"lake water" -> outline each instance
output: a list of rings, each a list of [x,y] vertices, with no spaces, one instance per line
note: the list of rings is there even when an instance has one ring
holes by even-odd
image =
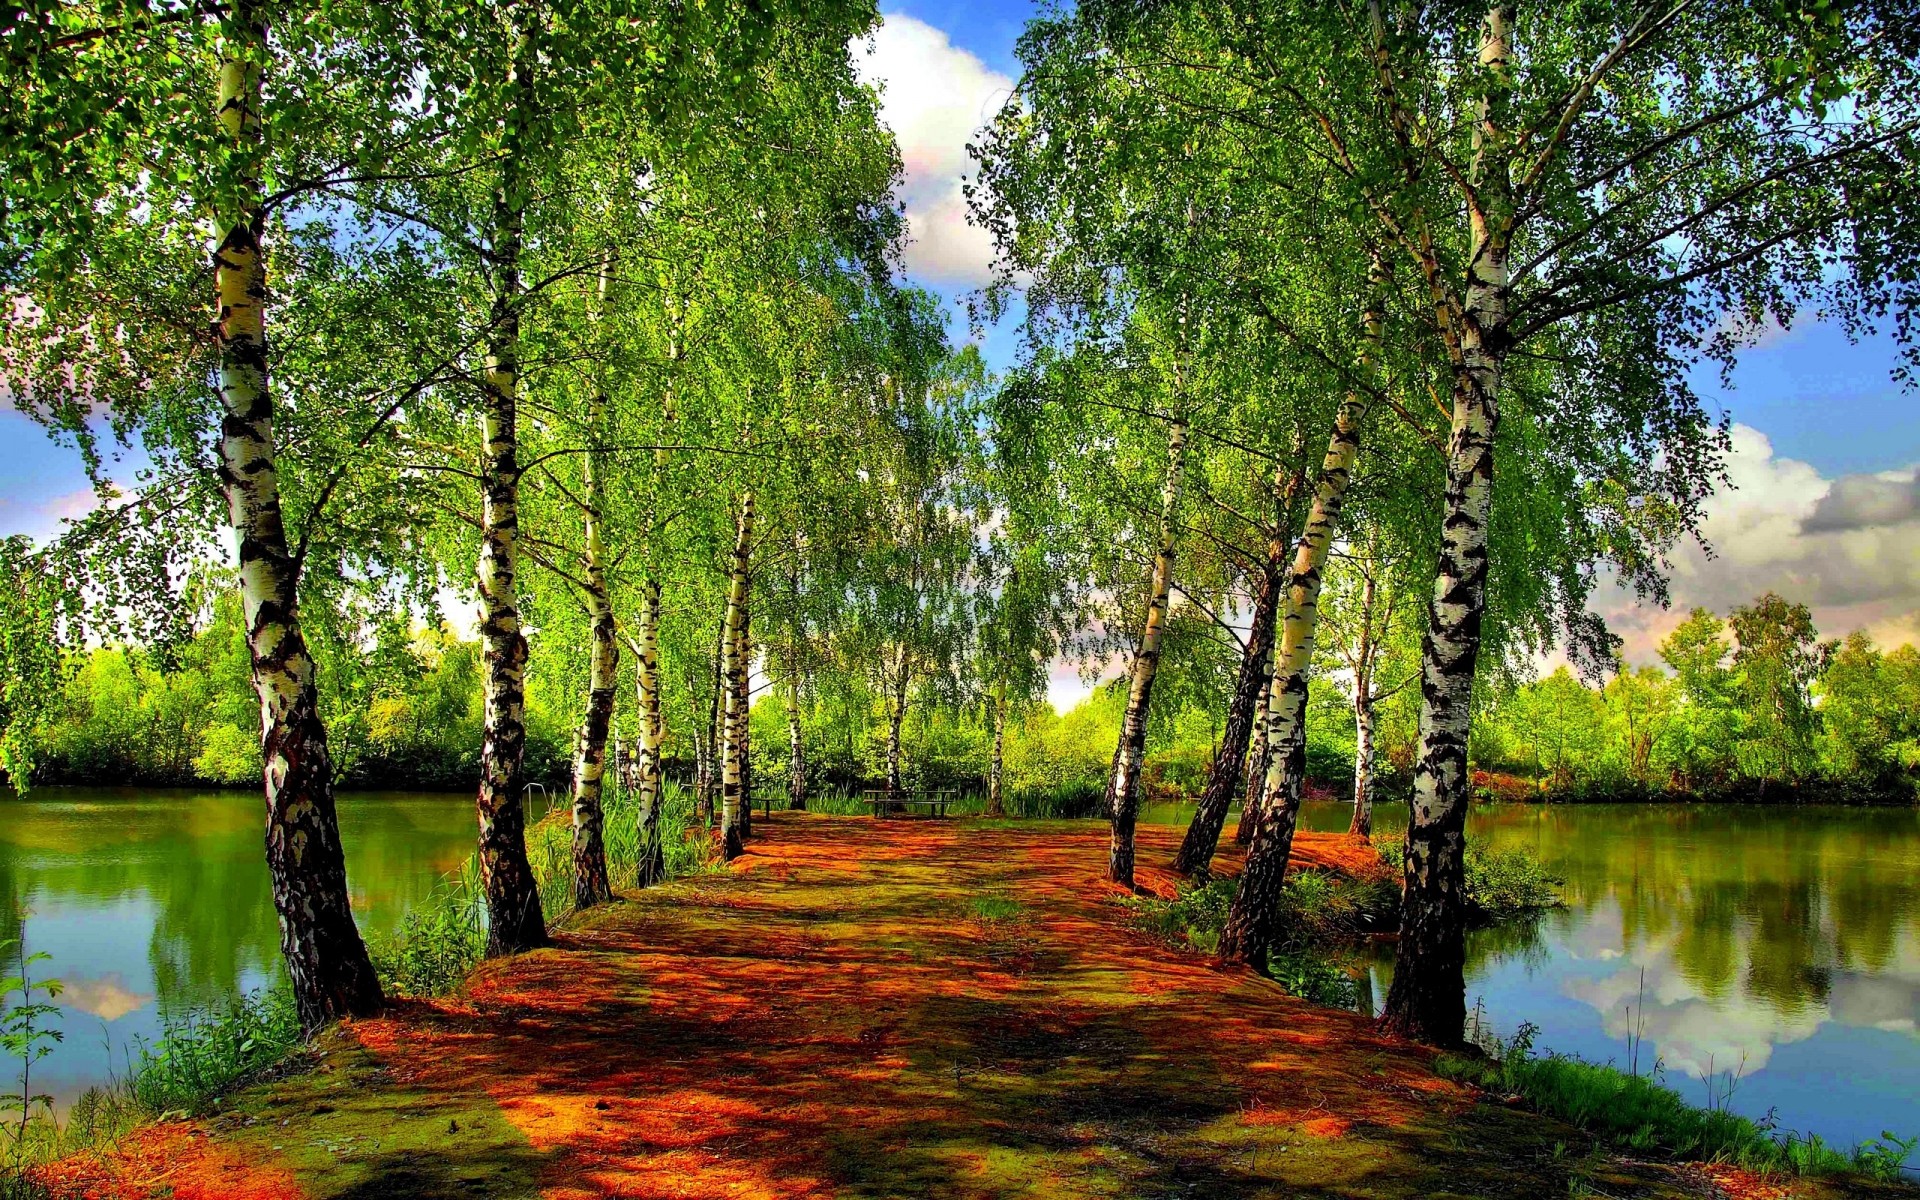
[[[1566,880],[1567,906],[1526,924],[1474,932],[1469,943],[1469,999],[1501,1037],[1530,1021],[1542,1047],[1625,1064],[1635,1034],[1643,1070],[1658,1062],[1668,1083],[1698,1102],[1733,1079],[1732,1108],[1847,1145],[1889,1131],[1920,1134],[1920,813],[1912,810],[1780,809],[1719,806],[1507,806],[1476,809],[1470,833],[1496,846],[1526,846]],[[48,969],[68,984],[60,1001],[67,1042],[36,1068],[36,1084],[64,1099],[123,1065],[127,1047],[158,1032],[164,1020],[271,982],[279,972],[276,928],[262,860],[260,800],[249,793],[44,788],[23,799],[0,793],[0,923],[22,908],[30,947],[54,954]],[[388,930],[471,851],[474,816],[468,795],[347,793],[339,799],[354,904],[365,929]],[[1309,804],[1304,828],[1344,830],[1348,814],[1341,804]],[[1383,999],[1390,977],[1390,950],[1369,965],[1370,994]],[[1181,822],[1191,810],[1157,808],[1146,819]],[[1405,817],[1383,805],[1380,828],[1395,833]]]
[[[1902,1137],[1920,1134],[1920,812],[1907,810],[1609,806],[1486,806],[1470,819],[1470,835],[1500,847],[1525,847],[1565,879],[1566,906],[1528,924],[1476,931],[1468,942],[1468,997],[1503,1038],[1525,1021],[1539,1027],[1538,1046],[1628,1067],[1634,1039],[1642,1072],[1658,1063],[1667,1084],[1698,1104],[1730,1092],[1733,1110],[1847,1146],[1891,1131]],[[1372,996],[1383,1001],[1391,978],[1391,953],[1383,949],[1371,966]]]
[[[43,788],[21,797],[0,790],[0,941],[15,938],[14,914],[23,913],[27,947],[53,955],[34,969],[66,984],[59,1002],[64,1043],[34,1068],[34,1086],[63,1104],[113,1072],[124,1074],[131,1047],[158,1034],[164,1022],[270,984],[281,976],[277,926],[264,862],[262,801],[257,794],[233,791]],[[457,868],[473,848],[476,822],[471,795],[345,792],[338,798],[352,902],[364,931],[391,931],[408,908],[428,896],[444,874]],[[13,1079],[18,1063],[0,1060],[0,1081]]]

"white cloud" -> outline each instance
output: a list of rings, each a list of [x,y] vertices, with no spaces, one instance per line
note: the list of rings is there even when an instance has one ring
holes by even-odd
[[[24,533],[38,542],[49,542],[63,533],[68,522],[79,519],[99,506],[99,496],[90,486],[39,498],[0,496],[0,537]]]
[[[1768,437],[1754,428],[1735,424],[1728,464],[1731,484],[1705,503],[1704,533],[1714,552],[1711,558],[1690,542],[1677,551],[1672,574],[1673,607],[1668,612],[1635,604],[1617,588],[1596,597],[1595,607],[1624,639],[1631,661],[1653,662],[1658,643],[1694,606],[1704,606],[1722,614],[1769,590],[1810,606],[1823,633],[1834,637],[1862,627],[1884,644],[1914,640],[1920,629],[1920,504],[1908,502],[1917,478],[1915,468],[1872,476],[1825,477],[1810,464],[1778,455]]]
[[[976,286],[988,281],[993,249],[989,233],[968,223],[961,181],[971,165],[965,145],[992,116],[1014,85],[1012,79],[988,68],[977,56],[953,44],[947,33],[913,17],[889,13],[865,50],[856,45],[853,57],[865,82],[881,88],[881,117],[896,135],[905,168],[903,195],[911,240],[905,255],[908,271],[927,283]]]

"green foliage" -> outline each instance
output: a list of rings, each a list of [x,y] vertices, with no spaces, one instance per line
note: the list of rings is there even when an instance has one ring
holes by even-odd
[[[70,660],[60,696],[40,710],[34,737],[40,780],[59,783],[257,786],[260,778],[259,716],[235,593],[220,589],[194,629],[165,656],[125,646],[100,647]],[[473,786],[482,732],[478,645],[434,629],[408,630],[403,620],[367,629],[367,643],[316,638],[330,748],[343,782],[353,786],[451,789]],[[549,781],[565,777],[569,739],[567,701],[554,682],[536,675],[529,690],[528,778]]]
[[[408,912],[392,935],[368,937],[368,949],[387,995],[428,997],[447,993],[460,983],[483,958],[485,947],[484,909],[464,873],[443,881],[430,898]]]
[[[1560,888],[1564,881],[1548,872],[1538,858],[1520,847],[1501,851],[1477,843],[1468,845],[1465,858],[1465,892],[1469,907],[1484,920],[1502,921],[1563,904]],[[1398,841],[1385,838],[1374,843],[1397,877],[1404,869],[1404,845]]]
[[[1853,1174],[1891,1183],[1903,1180],[1902,1164],[1920,1140],[1899,1138],[1889,1132],[1845,1152],[1816,1137],[1777,1131],[1771,1121],[1756,1121],[1730,1112],[1722,1102],[1696,1107],[1659,1081],[1659,1069],[1648,1075],[1629,1073],[1609,1064],[1597,1064],[1569,1055],[1532,1055],[1534,1027],[1524,1024],[1512,1040],[1492,1043],[1490,1058],[1445,1054],[1434,1063],[1437,1074],[1523,1098],[1534,1109],[1566,1121],[1633,1154],[1659,1153],[1676,1158],[1732,1163],[1754,1171],[1816,1177]]]
[[[1726,620],[1696,608],[1659,647],[1665,667],[1617,668],[1602,687],[1592,688],[1563,667],[1543,679],[1496,694],[1476,717],[1473,752],[1477,766],[1534,780],[1555,799],[1647,799],[1666,794],[1700,797],[1913,801],[1920,786],[1920,652],[1906,645],[1885,653],[1859,631],[1838,643],[1820,641],[1807,608],[1768,593]]]
[[[1292,994],[1322,1005],[1352,1008],[1359,993],[1352,972],[1340,957],[1340,950],[1366,929],[1374,928],[1392,912],[1398,893],[1391,887],[1315,871],[1297,871],[1287,876],[1277,923],[1282,932],[1278,948],[1269,958],[1266,972]],[[1213,879],[1202,885],[1182,883],[1174,900],[1140,897],[1127,900],[1138,921],[1161,938],[1205,954],[1216,951],[1238,886],[1237,879]]]
[[[284,987],[242,996],[217,1009],[167,1021],[160,1037],[150,1045],[143,1045],[126,1085],[132,1098],[145,1113],[201,1112],[238,1082],[278,1062],[300,1041],[301,1031],[291,992]]]
[[[239,787],[252,785],[262,774],[261,745],[257,735],[230,724],[208,726],[203,735],[200,752],[192,759],[192,771],[197,778],[222,786]]]

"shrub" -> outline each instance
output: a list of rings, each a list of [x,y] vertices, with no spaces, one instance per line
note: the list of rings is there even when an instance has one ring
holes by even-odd
[[[234,1083],[280,1060],[300,1040],[301,1032],[291,992],[283,987],[249,994],[215,1010],[167,1021],[161,1036],[151,1045],[142,1045],[128,1082],[129,1094],[142,1110],[152,1115],[172,1111],[199,1112]]]
[[[1536,856],[1523,849],[1497,850],[1471,844],[1467,850],[1465,864],[1465,896],[1470,906],[1482,920],[1499,921],[1562,904],[1559,888],[1565,881],[1549,872]],[[1399,840],[1379,840],[1374,845],[1398,878],[1404,867],[1404,846]]]
[[[208,728],[203,736],[201,752],[192,761],[193,770],[200,777],[222,786],[259,785],[262,772],[262,762],[259,736],[231,724],[220,724]]]
[[[451,990],[478,964],[484,953],[486,936],[477,893],[456,876],[444,880],[427,901],[407,914],[395,935],[368,937],[369,951],[386,993],[395,996],[434,996]]]
[[[1270,957],[1266,973],[1293,995],[1324,1005],[1352,1008],[1357,1001],[1357,987],[1348,969],[1329,953],[1329,947],[1360,929],[1368,905],[1378,903],[1373,884],[1317,872],[1296,872],[1285,881],[1278,924],[1282,932],[1282,943]],[[1183,885],[1174,899],[1134,898],[1127,901],[1143,924],[1165,940],[1204,953],[1216,952],[1238,884],[1236,879],[1214,879],[1202,885]]]

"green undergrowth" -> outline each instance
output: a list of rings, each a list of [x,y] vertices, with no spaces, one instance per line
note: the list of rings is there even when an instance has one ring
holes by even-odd
[[[1357,940],[1391,911],[1395,896],[1392,884],[1317,871],[1297,871],[1286,879],[1276,926],[1281,935],[1266,964],[1267,974],[1292,994],[1322,1005],[1350,1008],[1358,1001],[1353,949]],[[1174,900],[1136,896],[1124,901],[1148,929],[1171,944],[1203,953],[1216,953],[1237,886],[1236,879],[1214,879],[1202,885],[1183,885]]]
[[[1562,905],[1560,889],[1565,881],[1551,873],[1537,857],[1523,849],[1494,849],[1470,844],[1465,855],[1465,894],[1469,905],[1483,921],[1503,921]],[[1404,844],[1397,840],[1379,840],[1373,844],[1397,877],[1404,867]]]
[[[1634,1154],[1658,1153],[1678,1159],[1728,1163],[1765,1174],[1816,1177],[1857,1176],[1883,1182],[1901,1182],[1903,1162],[1920,1142],[1920,1138],[1903,1139],[1889,1133],[1844,1151],[1816,1136],[1777,1130],[1771,1118],[1757,1121],[1727,1110],[1725,1093],[1707,1107],[1693,1105],[1661,1082],[1661,1068],[1644,1075],[1562,1054],[1533,1054],[1534,1026],[1524,1024],[1512,1040],[1491,1043],[1487,1057],[1441,1054],[1435,1062],[1435,1072],[1446,1078],[1517,1097],[1536,1111],[1561,1119],[1616,1147]]]
[[[446,875],[430,897],[407,914],[394,934],[370,936],[369,949],[388,995],[422,997],[445,994],[463,981],[483,957],[486,939],[484,898],[476,858],[469,857],[459,870]],[[559,920],[573,908],[570,808],[557,801],[550,811],[533,821],[527,835],[529,858],[548,920]],[[709,872],[719,867],[711,837],[687,835],[699,822],[692,790],[670,781],[664,785],[659,825],[661,845],[669,880]],[[636,877],[641,850],[636,797],[609,778],[603,795],[604,841],[610,876],[616,887],[629,886]]]

